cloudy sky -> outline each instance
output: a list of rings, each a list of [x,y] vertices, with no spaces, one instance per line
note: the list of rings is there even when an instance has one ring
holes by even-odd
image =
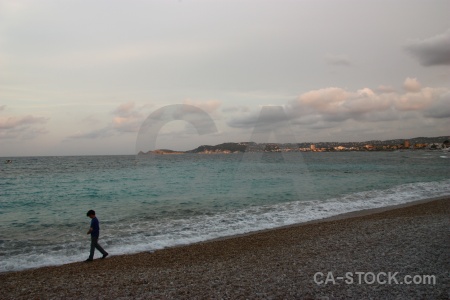
[[[270,141],[287,142],[286,137],[296,142],[351,141],[450,135],[450,1],[360,1],[224,0],[74,1],[42,0],[38,1],[0,0],[0,156],[49,155],[134,154],[139,130],[147,117],[173,104],[200,109],[213,120],[214,129],[198,133],[194,124],[185,118],[164,123],[157,133],[155,147],[188,150],[202,144],[216,144],[228,141],[248,141],[255,138],[255,125],[259,132],[266,130]],[[285,136],[274,129],[281,126],[292,133]]]

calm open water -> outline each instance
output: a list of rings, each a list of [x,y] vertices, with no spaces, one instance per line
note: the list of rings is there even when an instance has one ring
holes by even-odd
[[[421,199],[450,195],[450,154],[440,151],[406,151],[399,152],[286,153],[211,155],[190,154],[141,157],[130,156],[35,157],[1,158],[0,171],[0,272],[67,263],[87,259],[91,238],[86,234],[90,219],[85,216],[89,209],[95,209],[101,225],[100,244],[112,255],[154,250],[176,245],[189,243],[312,220],[352,211],[398,204]],[[7,159],[13,159],[11,164],[2,163]]]

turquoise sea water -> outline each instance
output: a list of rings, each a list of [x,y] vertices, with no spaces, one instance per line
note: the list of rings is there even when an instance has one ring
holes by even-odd
[[[196,154],[150,156],[107,156],[2,158],[0,168],[0,272],[67,263],[86,259],[89,251],[89,237],[86,233],[90,219],[85,216],[89,209],[95,209],[101,223],[101,245],[112,255],[154,250],[176,245],[189,243],[317,219],[351,211],[393,205],[421,199],[450,195],[450,154],[440,151],[406,151],[397,152],[284,153],[259,153],[202,155]],[[9,165],[2,162],[8,159],[13,160]]]

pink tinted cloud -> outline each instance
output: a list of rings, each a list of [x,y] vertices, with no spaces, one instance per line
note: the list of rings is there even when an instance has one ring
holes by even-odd
[[[422,87],[419,81],[414,78],[407,78],[404,83],[405,92],[398,92],[391,88],[379,88],[375,90],[365,88],[355,91],[349,91],[336,87],[331,87],[310,91],[302,94],[296,99],[284,106],[287,118],[294,124],[306,124],[311,127],[318,125],[326,127],[350,120],[373,122],[386,122],[414,117],[439,118],[450,117],[450,88],[440,88]],[[227,122],[229,126],[241,128],[253,126],[258,118],[258,112],[241,116],[235,116]],[[272,119],[266,122],[273,122],[278,121]]]
[[[419,81],[415,78],[411,78],[409,77],[407,78],[406,78],[403,85],[404,89],[408,92],[419,92],[421,89],[421,85]]]
[[[307,92],[299,96],[296,100],[291,102],[288,107],[293,118],[309,115],[320,115],[324,120],[340,121],[344,121],[348,119],[376,121],[377,120],[384,121],[383,113],[392,117],[396,111],[397,115],[407,111],[415,111],[427,117],[437,116],[436,107],[443,107],[446,98],[442,95],[448,95],[450,91],[446,88],[440,88],[422,87],[421,83],[415,78],[407,78],[403,84],[405,92],[396,92],[393,88],[387,89],[372,90],[368,88],[364,88],[353,92],[345,90],[341,88],[326,88]],[[434,110],[434,113],[427,112],[432,106]],[[446,103],[449,107],[450,103]]]
[[[107,125],[102,128],[98,128],[85,132],[79,132],[67,137],[70,139],[90,139],[103,138],[112,136],[116,134],[127,133],[131,133],[138,132],[141,125],[144,120],[144,115],[141,111],[142,107],[137,107],[134,102],[128,102],[120,105],[112,111],[112,119]],[[92,116],[88,117],[96,122],[91,123],[97,123],[96,119]]]
[[[16,129],[22,127],[24,127],[37,124],[41,124],[45,123],[49,120],[48,119],[43,117],[37,117],[30,115],[26,115],[28,116],[20,117],[6,117],[0,118],[0,130]]]
[[[116,130],[120,132],[138,132],[141,124],[143,122],[144,118],[143,114],[141,113],[139,108],[137,108],[134,102],[126,102],[128,103],[121,104],[113,113],[114,116],[112,122],[112,127]]]
[[[40,126],[48,121],[48,118],[42,117],[38,117],[31,115],[27,115],[25,116],[10,116],[0,117],[0,138],[19,138],[17,137],[32,138],[49,132],[45,129]],[[0,106],[0,111],[5,111],[6,106]]]

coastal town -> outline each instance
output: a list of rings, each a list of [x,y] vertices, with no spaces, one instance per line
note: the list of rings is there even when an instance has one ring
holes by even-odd
[[[431,151],[436,150],[450,151],[450,136],[441,136],[439,137],[420,137],[409,139],[402,139],[379,141],[374,140],[362,142],[324,142],[312,143],[308,142],[300,143],[267,143],[245,142],[233,143],[231,142],[219,144],[214,146],[210,145],[203,145],[188,151],[177,151],[166,149],[161,149],[145,152],[139,152],[140,155],[149,154],[181,154],[186,153],[209,154],[227,154],[247,152],[329,152],[352,151],[389,151],[412,150],[427,150]]]

